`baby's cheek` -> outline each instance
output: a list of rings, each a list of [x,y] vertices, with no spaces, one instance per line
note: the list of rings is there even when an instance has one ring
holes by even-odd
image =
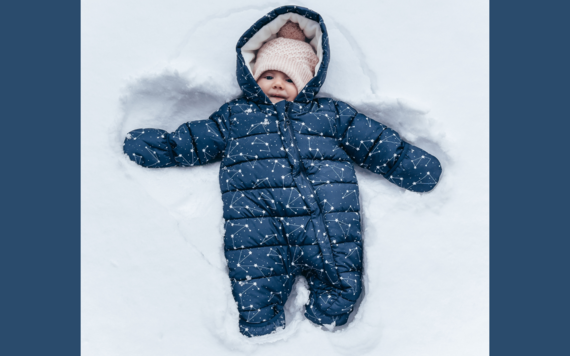
[[[298,92],[296,89],[296,87],[295,87],[290,91],[291,93],[291,95],[294,99],[297,96]]]

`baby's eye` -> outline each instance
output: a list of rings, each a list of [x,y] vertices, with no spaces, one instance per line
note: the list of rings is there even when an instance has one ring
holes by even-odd
[[[266,76],[265,79],[270,80],[274,79],[273,78],[272,76]]]
[[[294,82],[290,79],[285,80],[290,83],[292,83]]]

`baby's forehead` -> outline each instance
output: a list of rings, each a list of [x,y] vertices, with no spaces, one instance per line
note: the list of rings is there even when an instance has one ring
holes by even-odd
[[[263,72],[262,76],[265,75],[271,74],[275,75],[276,74],[280,74],[284,76],[285,77],[289,78],[289,76],[283,72],[276,70],[268,70],[264,72]]]

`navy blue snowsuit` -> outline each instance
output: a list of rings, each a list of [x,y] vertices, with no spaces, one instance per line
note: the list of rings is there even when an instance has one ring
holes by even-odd
[[[257,336],[270,333],[285,323],[283,308],[297,275],[306,276],[311,294],[305,314],[313,323],[342,325],[346,322],[362,290],[361,272],[363,255],[360,222],[359,192],[353,163],[381,175],[398,186],[416,192],[426,192],[434,188],[441,174],[440,162],[433,156],[401,140],[397,132],[358,112],[346,103],[328,98],[315,97],[325,79],[330,56],[327,31],[320,15],[303,7],[285,6],[273,10],[254,24],[239,40],[237,47],[237,78],[243,93],[241,97],[225,104],[208,119],[183,123],[173,134],[157,129],[139,129],[130,132],[124,142],[124,151],[130,159],[143,166],[151,168],[201,165],[221,160],[219,179],[224,209],[225,229],[224,246],[233,293],[240,315],[240,331],[246,336]],[[282,101],[274,105],[258,86],[244,60],[241,49],[254,34],[277,17],[293,12],[318,23],[322,32],[322,61],[315,76],[292,102]]]

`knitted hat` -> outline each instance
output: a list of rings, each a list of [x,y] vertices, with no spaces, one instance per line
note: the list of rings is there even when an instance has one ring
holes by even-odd
[[[260,76],[266,71],[271,70],[276,70],[285,73],[293,82],[299,92],[303,89],[308,82],[314,77],[314,71],[319,59],[315,53],[312,46],[305,41],[305,36],[298,24],[288,21],[279,31],[276,38],[265,43],[258,51],[254,69],[254,79],[257,81]]]

